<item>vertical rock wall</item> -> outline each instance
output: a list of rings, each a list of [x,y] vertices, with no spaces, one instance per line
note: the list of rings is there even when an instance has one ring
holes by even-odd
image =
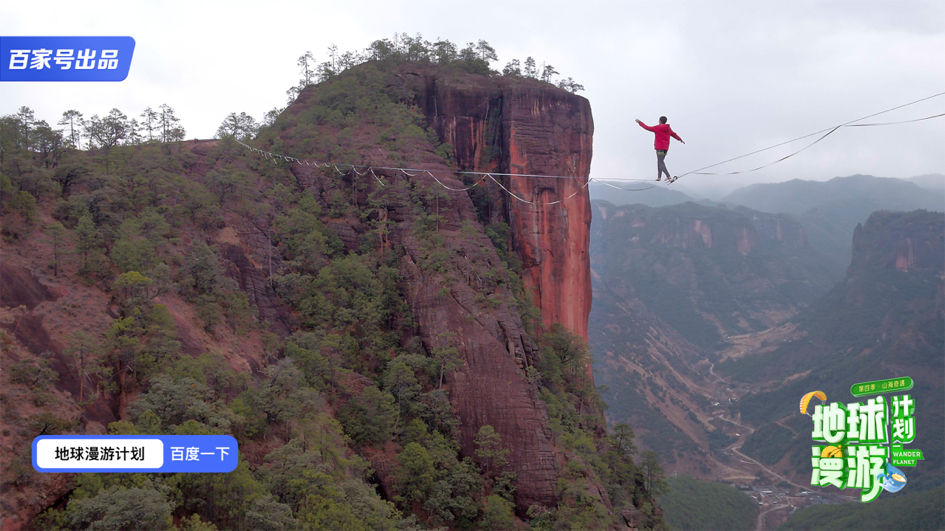
[[[525,287],[533,293],[546,326],[559,322],[586,341],[591,300],[590,266],[588,253],[591,213],[587,184],[591,155],[592,120],[588,100],[533,80],[479,77],[466,75],[445,78],[419,68],[401,71],[403,95],[411,94],[444,143],[450,143],[456,168],[469,171],[562,176],[567,178],[495,177],[503,186],[524,201],[513,198],[488,178],[473,193],[449,193],[447,223],[456,224],[462,219],[481,219],[486,223],[505,222],[511,227],[510,246],[522,261]],[[481,425],[492,424],[510,450],[508,468],[517,475],[516,507],[522,515],[531,504],[554,505],[558,458],[547,422],[547,414],[534,386],[525,380],[523,369],[537,353],[531,339],[523,331],[518,312],[510,308],[512,293],[503,287],[499,291],[501,303],[494,313],[477,311],[474,291],[461,283],[453,284],[447,297],[438,285],[420,278],[416,245],[409,237],[403,243],[409,254],[402,270],[413,290],[407,295],[427,347],[435,347],[446,330],[452,332],[464,356],[464,366],[452,374],[449,384],[451,401],[461,421],[460,442],[464,455],[474,454],[474,436]],[[491,245],[471,245],[460,237],[447,245],[470,266],[480,263],[499,264]],[[462,184],[446,180],[454,188]]]
[[[569,330],[587,340],[587,325],[591,304],[591,287],[588,249],[591,217],[590,200],[586,185],[590,170],[593,124],[589,102],[584,98],[534,80],[501,78],[450,79],[426,76],[418,100],[443,141],[453,146],[458,168],[469,171],[492,171],[512,174],[565,176],[570,178],[501,177],[497,179],[515,195],[534,204],[528,204],[496,190],[495,184],[487,180],[501,211],[492,213],[493,221],[505,221],[512,229],[512,246],[523,262],[525,286],[533,292],[545,325],[560,322]]]

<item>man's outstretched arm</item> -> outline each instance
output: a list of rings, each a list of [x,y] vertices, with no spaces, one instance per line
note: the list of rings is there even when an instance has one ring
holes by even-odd
[[[685,144],[685,143],[675,132],[671,131],[671,136],[682,143]]]
[[[649,131],[654,132],[655,132],[654,128],[646,125],[641,120],[637,119],[635,121],[643,128]]]

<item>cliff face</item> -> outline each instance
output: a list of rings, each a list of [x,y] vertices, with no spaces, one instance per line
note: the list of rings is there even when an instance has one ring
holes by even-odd
[[[452,188],[462,188],[480,180],[482,185],[468,193],[450,192],[438,210],[448,218],[439,230],[445,237],[456,269],[469,279],[501,267],[499,258],[481,225],[505,223],[510,227],[509,246],[521,260],[525,289],[531,291],[546,327],[557,322],[587,341],[591,294],[588,251],[591,213],[586,185],[589,172],[593,126],[588,100],[532,80],[455,75],[419,65],[404,65],[387,88],[419,108],[443,144],[448,144],[455,168],[466,171],[565,176],[570,178],[495,177],[504,187],[523,200],[512,198],[489,179],[473,178],[443,181]],[[503,285],[491,294],[495,311],[484,311],[476,301],[484,288],[474,282],[443,283],[427,277],[419,264],[423,255],[420,244],[408,235],[401,241],[408,254],[401,270],[410,287],[406,294],[427,350],[450,345],[462,352],[464,363],[448,380],[451,402],[461,422],[459,442],[464,455],[475,455],[475,436],[481,426],[492,425],[510,451],[507,468],[516,474],[516,506],[522,514],[532,504],[554,504],[558,463],[563,457],[557,454],[543,402],[537,397],[537,388],[524,378],[524,368],[535,363],[536,347],[524,330],[517,310],[511,308],[512,293]],[[459,234],[463,221],[475,223],[477,235]],[[425,169],[447,170],[440,163],[419,166]]]
[[[808,246],[805,232],[798,223],[787,216],[768,214],[741,208],[732,210],[708,207],[692,203],[656,208],[634,205],[616,207],[605,202],[595,202],[594,245],[591,250],[593,271],[600,276],[602,285],[623,282],[632,287],[640,301],[656,315],[674,327],[687,341],[704,348],[727,336],[759,331],[778,324],[829,290],[833,282],[824,267],[825,259]]]
[[[418,324],[421,337],[428,350],[452,346],[462,353],[463,363],[449,378],[450,401],[460,420],[459,440],[463,455],[475,456],[475,437],[482,426],[491,425],[501,437],[505,447],[509,450],[508,467],[517,477],[515,501],[521,513],[534,504],[550,505],[554,504],[557,473],[556,451],[548,424],[547,412],[534,387],[525,379],[524,368],[535,362],[536,346],[524,330],[519,315],[508,303],[514,298],[508,288],[500,285],[483,287],[474,282],[448,282],[424,272],[420,265],[423,258],[422,243],[408,234],[402,241],[406,254],[402,262],[401,271],[409,287],[406,295]],[[452,260],[449,267],[469,279],[483,276],[498,265],[499,259],[486,235],[480,230],[474,235],[460,235],[462,221],[475,221],[477,215],[468,197],[462,193],[451,193],[449,198],[440,202],[447,219],[440,229],[441,233],[451,235],[447,240]],[[477,300],[477,295],[490,291],[495,308],[484,308]],[[447,182],[452,187],[461,185],[458,181]]]
[[[939,274],[943,271],[942,257],[945,252],[945,239],[942,235],[940,214],[929,212],[918,212],[907,214],[891,212],[876,212],[870,216],[865,225],[857,225],[853,237],[853,255],[849,271],[868,269],[879,271],[894,269],[904,272],[923,272]]]
[[[586,99],[532,80],[498,78],[454,79],[421,72],[418,102],[442,141],[453,147],[458,168],[467,171],[563,176],[571,178],[502,177],[497,179],[514,194],[532,204],[504,195],[492,199],[498,209],[489,212],[490,221],[505,221],[512,229],[511,244],[523,262],[525,287],[532,291],[546,326],[558,322],[587,341],[587,322],[592,300],[588,249],[591,217],[590,200],[586,188],[592,153],[593,122],[589,103]]]
[[[495,177],[506,188],[529,204],[500,191],[491,181],[471,194],[451,192],[440,210],[446,213],[448,226],[440,226],[441,233],[459,229],[462,221],[506,222],[511,229],[510,246],[522,261],[524,287],[532,292],[545,326],[561,322],[569,331],[587,340],[587,321],[591,305],[588,249],[591,215],[587,183],[591,154],[592,120],[588,100],[534,81],[470,77],[442,77],[432,71],[412,66],[403,73],[404,88],[423,111],[442,142],[450,144],[456,167],[468,171],[566,176],[570,179]],[[496,312],[482,312],[474,301],[481,287],[454,282],[445,297],[436,282],[423,281],[417,242],[408,237],[402,242],[409,255],[402,270],[411,288],[407,295],[428,350],[443,345],[446,331],[456,335],[449,342],[464,353],[464,366],[453,374],[449,383],[451,401],[461,421],[460,442],[464,455],[474,455],[474,438],[481,425],[492,425],[510,450],[507,467],[517,475],[516,505],[522,514],[532,504],[554,504],[558,459],[548,423],[547,413],[535,387],[524,378],[524,369],[535,362],[536,347],[524,331],[517,311],[507,306],[514,298],[505,286],[495,292]],[[479,269],[495,269],[500,259],[480,227],[475,238],[448,238],[450,248],[455,248],[456,268],[468,276]],[[444,181],[454,189],[464,186],[458,181]]]

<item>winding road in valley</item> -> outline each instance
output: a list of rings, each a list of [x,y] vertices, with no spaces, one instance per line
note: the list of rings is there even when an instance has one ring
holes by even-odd
[[[750,431],[750,433],[754,433],[755,430],[753,428],[741,424],[726,418],[725,417],[721,415],[717,415],[716,418],[718,418],[722,420],[743,428],[744,428]]]
[[[766,467],[759,462],[740,452],[741,444],[736,443],[729,447],[736,455],[747,460],[753,464],[759,466],[764,471],[774,477],[802,490],[808,490],[812,487],[808,486],[799,485],[790,481],[790,480],[771,470]]]
[[[779,479],[803,490],[809,489],[810,487],[796,484],[777,473],[769,469],[759,462],[739,451],[742,445],[741,441],[737,441],[728,447],[727,450],[732,450],[733,453],[747,461],[741,461],[744,462],[749,462],[759,467],[767,473]],[[717,418],[748,430],[750,433],[754,433],[754,429],[731,420],[720,415],[715,418]]]
[[[791,505],[783,504],[779,504],[769,509],[759,513],[756,519],[755,531],[763,531],[764,527],[764,518],[768,513],[789,507]]]

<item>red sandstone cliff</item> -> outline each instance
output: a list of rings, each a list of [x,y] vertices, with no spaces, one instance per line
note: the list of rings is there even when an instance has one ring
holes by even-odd
[[[459,222],[484,215],[487,223],[504,222],[511,227],[510,246],[522,260],[525,288],[532,291],[546,327],[559,322],[586,341],[591,299],[590,268],[588,251],[591,215],[587,183],[590,163],[593,126],[588,100],[533,80],[456,76],[411,65],[401,71],[405,96],[418,104],[443,142],[452,145],[455,165],[461,170],[563,176],[568,178],[496,177],[503,185],[529,204],[509,196],[492,183],[477,190],[489,196],[475,204],[468,193],[452,192],[440,212],[447,212],[447,226],[440,226],[440,234],[458,233],[447,239],[457,270],[496,269],[499,257],[477,223],[477,237],[472,242],[458,234]],[[507,467],[517,475],[516,507],[523,513],[532,504],[554,505],[559,456],[555,447],[543,402],[537,397],[537,389],[524,378],[524,369],[535,361],[536,351],[533,341],[524,331],[517,311],[511,307],[512,294],[504,285],[493,292],[497,311],[480,311],[474,299],[484,288],[463,283],[441,283],[427,277],[418,266],[418,243],[407,237],[402,241],[407,253],[402,271],[412,289],[406,294],[428,350],[441,345],[444,331],[456,334],[449,342],[463,352],[465,364],[450,377],[450,399],[460,419],[460,444],[465,455],[474,455],[474,437],[481,425],[492,425],[510,450]],[[452,181],[451,187],[461,187],[460,181]]]
[[[587,341],[587,323],[592,301],[588,250],[591,216],[590,201],[586,186],[591,163],[593,124],[589,102],[584,98],[534,80],[509,78],[470,78],[454,79],[421,72],[420,104],[442,140],[452,145],[458,167],[467,171],[495,171],[501,173],[562,176],[570,178],[501,177],[500,182],[519,197],[534,204],[527,204],[503,193],[493,202],[502,209],[492,214],[492,221],[505,221],[512,229],[512,245],[524,263],[526,288],[532,290],[546,326],[558,322]]]
[[[475,456],[475,436],[482,426],[491,425],[501,437],[505,447],[509,450],[508,469],[516,474],[516,505],[522,513],[533,504],[554,505],[557,479],[557,455],[544,404],[538,397],[537,389],[525,379],[524,368],[535,362],[536,349],[533,340],[524,330],[518,312],[510,307],[512,293],[505,286],[481,286],[467,282],[455,282],[423,272],[418,265],[423,253],[416,238],[409,236],[402,241],[406,252],[401,270],[410,287],[406,295],[419,326],[421,336],[429,351],[450,343],[463,354],[463,365],[451,374],[449,380],[450,400],[461,422],[459,441],[464,455]],[[498,257],[485,234],[479,230],[475,236],[460,237],[460,225],[463,220],[475,220],[476,213],[469,198],[464,193],[453,193],[444,202],[448,222],[441,227],[441,234],[449,235],[448,246],[452,252],[452,268],[471,278],[483,275],[498,264]],[[484,307],[477,300],[477,295],[491,291],[497,307]]]

